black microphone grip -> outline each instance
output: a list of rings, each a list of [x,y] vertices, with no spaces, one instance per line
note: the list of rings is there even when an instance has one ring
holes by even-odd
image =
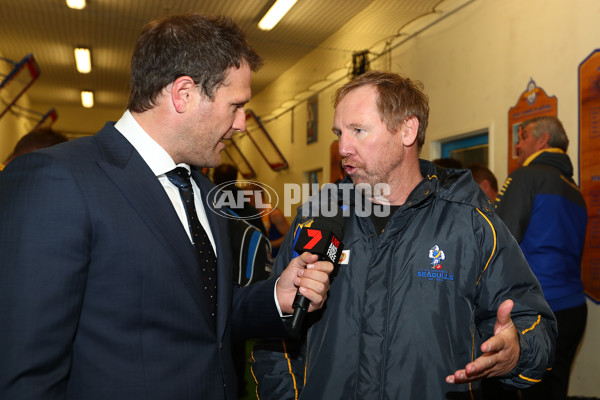
[[[298,291],[293,302],[293,306],[294,310],[292,316],[290,320],[290,325],[292,332],[295,337],[300,337],[300,332],[302,327],[310,304],[310,300],[301,294],[299,290]]]
[[[294,310],[292,316],[290,320],[290,325],[293,335],[297,337],[299,336],[302,327],[310,304],[310,300],[300,293],[299,288],[292,304]],[[334,262],[338,260],[331,260],[324,257],[319,257],[319,261],[327,261]]]
[[[340,239],[343,228],[343,221],[341,214],[332,219],[323,219],[315,218],[313,223],[310,227],[302,228],[298,239],[293,248],[300,254],[305,251],[319,255],[319,261],[327,261],[332,262],[335,266],[339,260],[343,249],[343,244]],[[304,321],[311,301],[301,294],[299,289],[292,304],[294,310],[289,322],[289,326],[292,336],[299,338]]]

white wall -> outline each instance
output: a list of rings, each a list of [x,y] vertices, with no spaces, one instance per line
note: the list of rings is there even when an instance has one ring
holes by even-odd
[[[460,132],[466,132],[473,127],[494,126],[493,169],[501,182],[505,179],[507,171],[508,134],[507,117],[509,108],[513,106],[531,78],[551,96],[557,96],[559,116],[571,138],[569,154],[573,160],[577,160],[578,110],[577,76],[579,63],[595,49],[600,47],[599,34],[600,3],[593,0],[575,0],[571,2],[560,0],[503,0],[479,0],[395,51],[393,64],[396,69],[424,82],[431,101],[431,114],[428,138],[433,141]]]
[[[486,127],[490,130],[490,166],[501,183],[507,175],[508,133],[508,110],[515,105],[531,78],[551,96],[558,97],[558,115],[568,132],[571,144],[568,152],[578,170],[578,65],[592,52],[600,46],[600,4],[597,0],[477,0],[392,51],[391,69],[423,82],[430,99],[431,110],[427,141],[421,154],[423,158],[435,158],[438,154],[431,154],[432,142]],[[290,162],[292,171],[280,173],[267,172],[266,164],[257,162],[258,179],[279,188],[286,182],[303,182],[301,172],[319,167],[329,176],[329,146],[334,138],[330,131],[333,114],[330,98],[333,92],[343,81],[320,94],[318,143],[305,145],[306,104],[296,106],[292,133],[289,113],[265,125]],[[588,301],[589,313],[587,330],[572,372],[570,395],[600,397],[600,381],[596,378],[600,367],[600,348],[596,340],[600,335],[600,306]],[[306,66],[320,62],[316,51],[289,70],[251,102],[259,115],[267,115],[281,104],[280,100],[269,102],[275,90],[297,87],[300,76],[310,75],[312,71]]]

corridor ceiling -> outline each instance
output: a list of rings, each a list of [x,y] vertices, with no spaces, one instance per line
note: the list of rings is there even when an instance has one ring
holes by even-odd
[[[150,20],[167,15],[188,12],[202,12],[215,15],[229,15],[246,31],[248,39],[265,61],[265,66],[253,77],[253,94],[258,93],[305,56],[316,49],[333,54],[319,68],[325,72],[347,67],[353,52],[365,49],[377,42],[396,35],[406,24],[420,17],[435,12],[456,0],[300,0],[274,29],[268,32],[259,30],[256,24],[274,0],[91,0],[84,10],[69,9],[63,0],[0,0],[0,56],[18,62],[29,53],[33,54],[41,70],[40,78],[33,84],[28,93],[32,104],[50,105],[60,110],[61,105],[80,106],[80,89],[95,90],[97,107],[124,108],[128,100],[129,63],[135,41],[143,25]],[[73,50],[77,46],[91,47],[93,70],[88,74],[79,74],[75,68]],[[323,76],[307,77],[316,81]]]

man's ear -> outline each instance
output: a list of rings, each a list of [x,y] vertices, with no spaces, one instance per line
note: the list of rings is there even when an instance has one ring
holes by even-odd
[[[191,100],[193,96],[198,95],[197,85],[196,85],[191,77],[187,76],[181,76],[174,81],[171,85],[170,96],[171,94],[171,100],[175,109],[179,113],[183,113],[187,110]]]
[[[539,147],[539,149],[544,149],[549,147],[549,143],[550,135],[548,132],[543,132],[538,139]]]
[[[402,135],[403,143],[405,147],[409,147],[415,144],[416,142],[419,125],[419,122],[416,116],[411,116],[405,120],[401,130]]]

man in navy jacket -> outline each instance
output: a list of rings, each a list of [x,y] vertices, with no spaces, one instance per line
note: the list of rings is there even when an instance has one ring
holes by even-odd
[[[326,305],[307,319],[307,332],[301,341],[259,341],[253,354],[253,371],[258,383],[257,390],[262,400],[352,400],[477,399],[480,393],[478,380],[492,376],[513,387],[525,387],[539,381],[553,360],[556,327],[554,318],[515,240],[493,211],[491,204],[466,170],[443,168],[417,157],[425,141],[429,110],[428,100],[419,83],[391,72],[369,71],[348,82],[336,91],[333,131],[339,138],[339,152],[348,178],[331,190],[323,189],[300,208],[273,268],[274,273],[283,272],[287,261],[293,260],[295,232],[336,211],[343,215],[343,254],[335,271]]]
[[[556,317],[559,331],[555,363],[540,383],[522,392],[523,399],[566,399],[571,365],[585,329],[587,314],[587,309],[581,277],[581,262],[587,223],[587,213],[584,198],[573,180],[573,166],[566,152],[569,141],[562,124],[556,117],[542,116],[524,122],[521,126],[518,142],[515,147],[518,157],[519,168],[510,175],[499,194],[497,201],[497,212],[518,242],[530,266],[540,283],[547,301]]]
[[[261,59],[246,42],[242,31],[228,19],[194,14],[170,17],[147,24],[139,38],[132,59],[131,95],[127,111],[117,123],[109,123],[95,135],[15,158],[0,176],[0,399],[25,399],[130,400],[134,399],[237,400],[230,340],[247,336],[279,336],[285,333],[280,315],[289,311],[298,287],[312,302],[311,309],[319,308],[325,300],[331,263],[316,262],[316,256],[304,254],[294,259],[279,281],[269,280],[234,291],[227,223],[212,210],[211,182],[190,167],[214,167],[220,163],[220,152],[235,131],[245,130],[244,106],[250,99],[251,72],[261,66]],[[185,210],[178,190],[165,175],[177,166],[191,172],[197,216],[207,234],[217,262],[217,287],[216,302],[206,296]]]

